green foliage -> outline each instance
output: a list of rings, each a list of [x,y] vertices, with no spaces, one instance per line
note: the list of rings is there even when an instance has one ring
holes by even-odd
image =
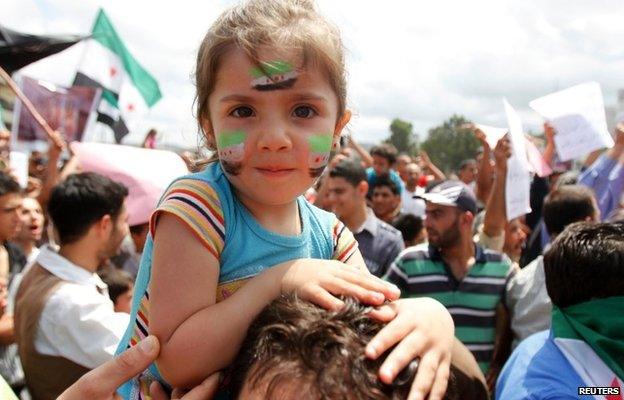
[[[459,115],[453,115],[441,125],[430,129],[428,137],[421,145],[422,150],[427,152],[432,162],[439,168],[447,173],[452,172],[456,172],[460,164],[463,160],[475,157],[478,149],[480,148],[480,143],[474,136],[469,129],[460,128],[462,125],[471,122],[464,117]]]
[[[403,152],[414,155],[418,152],[418,143],[416,137],[413,132],[413,125],[406,121],[396,118],[395,117],[390,126],[391,136],[385,142],[393,145],[400,153]]]

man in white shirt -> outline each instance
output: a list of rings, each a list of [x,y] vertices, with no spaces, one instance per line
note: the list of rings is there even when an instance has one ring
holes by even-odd
[[[111,359],[129,321],[128,314],[115,312],[105,285],[96,273],[99,266],[116,253],[128,230],[126,206],[124,202],[128,192],[126,187],[98,174],[83,173],[73,175],[52,190],[48,207],[50,217],[55,227],[60,245],[58,250],[50,246],[43,247],[34,264],[24,276],[16,297],[15,316],[15,331],[28,386],[35,399],[54,399],[86,372]]]
[[[406,166],[405,173],[406,176],[405,187],[401,194],[401,212],[404,214],[412,214],[420,217],[424,217],[425,211],[425,201],[418,197],[425,192],[424,188],[418,186],[421,174],[421,170],[417,163],[411,163]]]

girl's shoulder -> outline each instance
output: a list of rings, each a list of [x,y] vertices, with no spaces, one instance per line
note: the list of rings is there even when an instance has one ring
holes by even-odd
[[[314,205],[308,201],[301,195],[298,199],[299,205],[303,215],[301,216],[304,218],[312,219],[320,223],[325,226],[333,226],[337,218],[333,213],[322,209]]]
[[[161,203],[173,192],[177,192],[182,191],[194,195],[198,198],[213,198],[221,203],[228,203],[228,198],[232,195],[229,183],[220,167],[219,163],[210,163],[204,170],[194,173],[187,174],[180,177],[171,182],[164,195],[161,199]]]

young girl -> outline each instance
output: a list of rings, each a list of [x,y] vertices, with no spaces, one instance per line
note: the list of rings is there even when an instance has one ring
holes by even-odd
[[[158,379],[174,387],[191,387],[232,362],[252,320],[272,300],[282,293],[292,293],[331,310],[342,306],[337,296],[349,295],[375,307],[399,298],[399,289],[369,274],[352,235],[334,216],[309,204],[301,196],[322,173],[343,129],[351,117],[346,108],[346,88],[343,49],[338,30],[318,14],[310,0],[253,0],[224,12],[211,27],[199,50],[196,70],[197,116],[210,148],[217,151],[219,161],[209,164],[204,171],[179,179],[169,187],[154,214],[136,283],[131,323],[117,352],[135,345],[150,332],[159,337],[162,351],[155,365],[119,390],[125,398],[144,398],[150,381]],[[375,358],[399,342],[380,369],[380,378],[388,384],[416,356],[422,357],[416,388],[422,399],[432,386],[432,398],[442,397],[448,373],[452,327],[438,322],[450,320],[446,312],[425,299],[417,317],[401,311],[401,307],[384,307],[371,315],[393,322],[368,345],[367,357]]]

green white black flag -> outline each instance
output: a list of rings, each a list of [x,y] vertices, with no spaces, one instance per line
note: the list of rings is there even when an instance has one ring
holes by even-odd
[[[102,100],[98,109],[98,121],[107,124],[114,132],[117,143],[129,132],[126,123],[141,116],[162,97],[157,81],[141,66],[129,52],[117,33],[104,11],[100,8],[92,32],[92,37],[88,41],[74,81],[74,85],[99,87],[103,89]]]

